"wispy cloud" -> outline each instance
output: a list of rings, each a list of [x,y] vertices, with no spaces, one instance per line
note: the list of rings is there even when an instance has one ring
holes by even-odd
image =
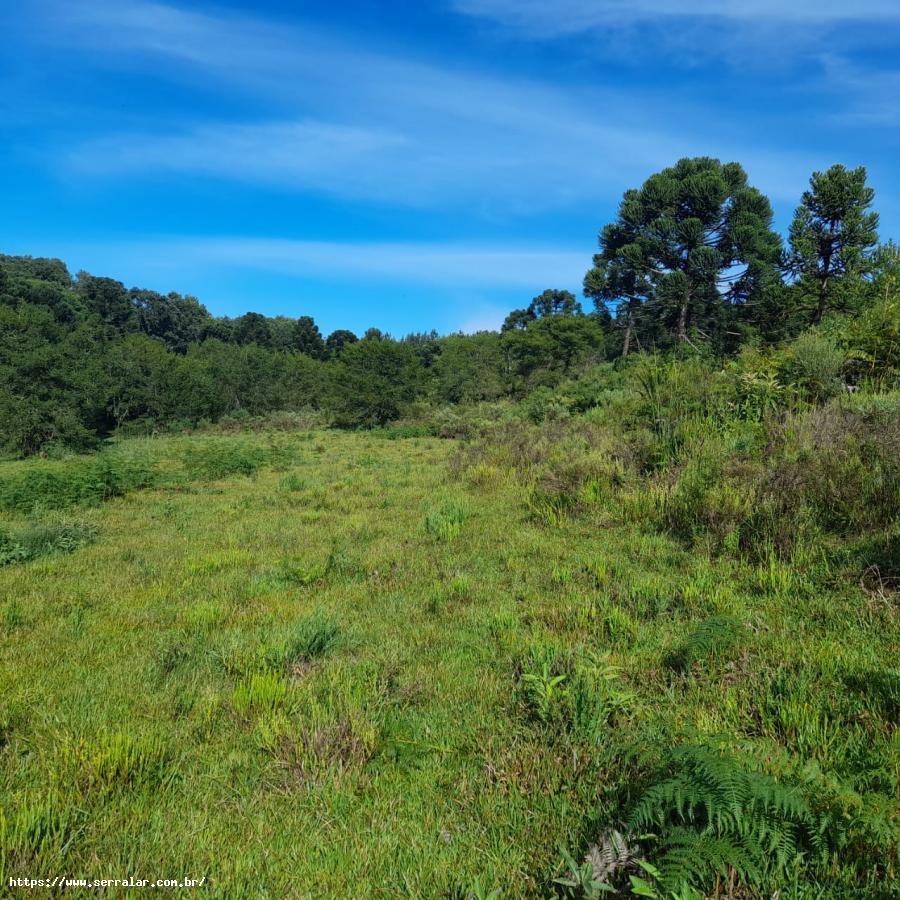
[[[900,95],[900,67],[895,63],[890,69],[879,69],[855,63],[844,57],[828,54],[822,56],[824,74],[831,91],[848,99],[847,103],[832,115],[838,122],[869,126],[882,126],[893,131],[894,143],[900,141],[895,129],[900,123],[900,104],[897,99]]]
[[[309,120],[253,124],[222,124],[200,127],[181,134],[155,135],[150,133],[109,136],[85,143],[72,150],[67,157],[68,164],[83,173],[98,175],[133,174],[137,172],[156,172],[214,176],[286,187],[314,187],[322,191],[354,197],[383,196],[384,185],[369,177],[367,167],[375,157],[385,163],[403,154],[406,138],[386,130],[359,128]]]
[[[253,120],[198,122],[172,114],[170,120],[67,145],[60,158],[80,173],[141,175],[156,172],[204,175],[408,206],[460,207],[493,216],[557,208],[611,195],[682,154],[723,152],[729,141],[717,117],[702,123],[705,114],[658,90],[652,94],[595,85],[568,85],[565,90],[522,78],[501,78],[370,49],[305,28],[227,13],[203,13],[145,0],[96,0],[59,6],[49,34],[112,64],[143,67],[165,77],[200,78],[228,93],[239,91],[256,99]],[[772,151],[745,149],[743,159],[770,156]]]
[[[559,247],[533,244],[505,245],[423,242],[338,242],[242,237],[213,237],[175,236],[166,238],[104,243],[104,248],[119,258],[155,259],[160,267],[178,269],[186,264],[256,269],[274,273],[312,277],[320,276],[357,283],[373,280],[397,283],[492,287],[537,290],[550,285],[578,285],[590,258],[591,247]],[[65,256],[79,256],[88,246],[76,244],[61,248]]]
[[[650,20],[669,19],[713,19],[743,24],[750,23],[826,24],[840,22],[879,21],[900,22],[900,5],[894,0],[860,0],[851,4],[845,0],[722,0],[455,0],[453,6],[458,12],[488,18],[517,27],[532,35],[551,36],[619,26]]]
[[[821,77],[823,48],[830,52],[865,53],[873,47],[896,47],[900,36],[900,3],[895,0],[794,0],[578,0],[445,0],[456,13],[491,24],[498,36],[534,42],[549,42],[575,38],[590,38],[590,43],[571,44],[575,53],[589,48],[593,54],[633,64],[637,59],[653,65],[662,58],[674,64],[677,70],[687,71],[712,62],[739,72],[753,71],[755,77],[791,72],[791,83],[807,80],[812,84]]]

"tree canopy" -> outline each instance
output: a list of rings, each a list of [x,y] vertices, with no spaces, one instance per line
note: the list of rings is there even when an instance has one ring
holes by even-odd
[[[820,322],[827,309],[841,305],[841,288],[847,278],[864,275],[869,271],[873,251],[877,243],[878,214],[870,210],[875,191],[866,185],[866,171],[864,167],[848,169],[841,165],[834,165],[824,172],[816,172],[811,176],[809,189],[804,192],[790,228],[790,264],[794,274],[799,276],[801,288],[813,297],[812,323]]]
[[[0,451],[27,455],[56,445],[84,450],[118,428],[157,428],[281,410],[314,409],[336,424],[352,427],[382,425],[419,403],[479,403],[546,390],[580,377],[597,363],[638,351],[675,347],[686,353],[731,354],[749,342],[766,346],[793,338],[805,328],[852,309],[855,358],[860,377],[883,377],[895,365],[897,285],[900,279],[896,244],[877,245],[878,219],[864,169],[838,166],[813,174],[790,228],[788,253],[772,227],[772,208],[739,165],[704,157],[684,159],[624,193],[616,219],[599,230],[599,248],[582,286],[595,308],[587,315],[573,292],[549,287],[507,316],[500,331],[442,336],[434,331],[415,332],[398,341],[375,326],[365,330],[361,340],[350,329],[333,330],[325,340],[312,316],[267,316],[253,310],[235,318],[212,316],[197,298],[173,292],[165,294],[80,271],[74,278],[60,260],[0,255]]]
[[[720,345],[734,318],[734,308],[758,299],[764,286],[776,280],[781,256],[781,239],[772,227],[773,213],[768,199],[749,183],[744,169],[737,163],[704,157],[682,160],[647,179],[640,188],[625,191],[616,221],[605,226],[599,234],[600,249],[584,279],[584,291],[599,306],[613,304],[625,331],[623,352],[628,354],[635,325],[646,327],[649,334],[687,344],[692,330]]]

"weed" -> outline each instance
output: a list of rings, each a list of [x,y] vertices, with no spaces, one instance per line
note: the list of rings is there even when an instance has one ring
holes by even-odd
[[[565,691],[560,686],[568,677],[564,674],[554,675],[551,670],[550,662],[545,660],[538,671],[527,671],[522,674],[522,680],[530,706],[538,719],[545,724],[550,722],[556,704]]]
[[[340,628],[331,618],[321,614],[314,614],[300,619],[292,625],[286,639],[285,654],[289,665],[311,661],[324,655],[337,645],[340,635]]]
[[[264,455],[262,451],[249,445],[217,440],[198,442],[184,457],[184,469],[189,480],[217,480],[236,475],[252,475],[263,462]]]
[[[464,503],[457,499],[449,498],[433,508],[427,513],[425,521],[426,530],[439,540],[445,542],[454,540],[461,534],[463,526],[470,514],[468,508]]]
[[[158,736],[136,737],[124,732],[111,732],[92,741],[68,739],[62,744],[58,772],[69,774],[80,791],[105,794],[119,790],[149,788],[160,789],[169,785],[177,773],[177,768],[167,745]]]
[[[655,834],[653,858],[662,887],[677,891],[684,883],[694,888],[707,884],[717,875],[727,879],[734,871],[744,882],[761,886],[769,876],[785,876],[802,845],[814,846],[817,839],[813,814],[798,790],[779,783],[765,775],[745,770],[734,757],[700,746],[684,746],[672,751],[670,759],[671,773],[646,791],[630,814],[629,827],[634,835],[649,831]]]
[[[696,662],[714,657],[720,659],[725,657],[738,645],[745,635],[746,629],[741,621],[729,616],[714,616],[698,622],[674,649],[668,655],[666,661],[669,666],[678,671],[685,671],[691,668]]]
[[[22,871],[39,864],[49,865],[61,862],[78,835],[83,817],[82,813],[66,803],[56,793],[50,793],[40,798],[26,798],[13,808],[0,808],[0,878],[5,886],[9,877],[19,875]]]
[[[85,523],[60,521],[33,525],[10,532],[0,532],[0,566],[20,562],[25,562],[55,553],[72,553],[81,546],[94,540],[96,533],[95,529]]]
[[[286,683],[276,672],[264,671],[252,674],[241,681],[233,690],[231,699],[233,707],[238,714],[245,716],[261,712],[271,712],[281,706],[287,697],[288,689]]]
[[[603,630],[608,640],[615,645],[629,646],[636,640],[639,629],[639,623],[625,610],[618,606],[613,605],[605,608],[602,615]]]
[[[295,473],[289,473],[282,478],[279,484],[280,490],[290,493],[294,493],[304,491],[308,486],[308,481],[304,478]]]

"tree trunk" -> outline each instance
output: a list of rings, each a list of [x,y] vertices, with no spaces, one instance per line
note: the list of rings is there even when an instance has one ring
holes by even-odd
[[[828,286],[831,272],[831,261],[834,253],[833,238],[824,254],[822,269],[822,278],[820,282],[818,301],[817,307],[814,313],[812,323],[817,325],[821,320],[825,312]],[[833,221],[830,225],[830,233],[833,237],[835,225]]]
[[[628,357],[630,350],[630,345],[633,326],[633,314],[629,309],[627,320],[622,353],[622,357]]]
[[[820,284],[819,294],[817,307],[814,313],[812,323],[818,325],[821,321],[825,311],[829,278],[827,274]]]
[[[680,343],[688,343],[687,328],[688,299],[685,298],[680,308],[677,326],[677,338]]]

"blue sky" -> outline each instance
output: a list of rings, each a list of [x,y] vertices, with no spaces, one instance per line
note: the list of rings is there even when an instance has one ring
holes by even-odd
[[[250,309],[272,314],[313,315],[324,331],[376,325],[399,336],[412,330],[472,330],[497,326],[505,314],[548,286],[578,290],[600,227],[613,217],[622,191],[685,154],[742,161],[754,183],[771,197],[783,230],[812,170],[837,162],[868,167],[885,238],[900,235],[900,0],[419,0],[415,2],[150,2],[146,0],[20,0],[0,8],[0,252],[61,256],[69,265],[147,288],[194,293],[216,314],[236,315]]]

